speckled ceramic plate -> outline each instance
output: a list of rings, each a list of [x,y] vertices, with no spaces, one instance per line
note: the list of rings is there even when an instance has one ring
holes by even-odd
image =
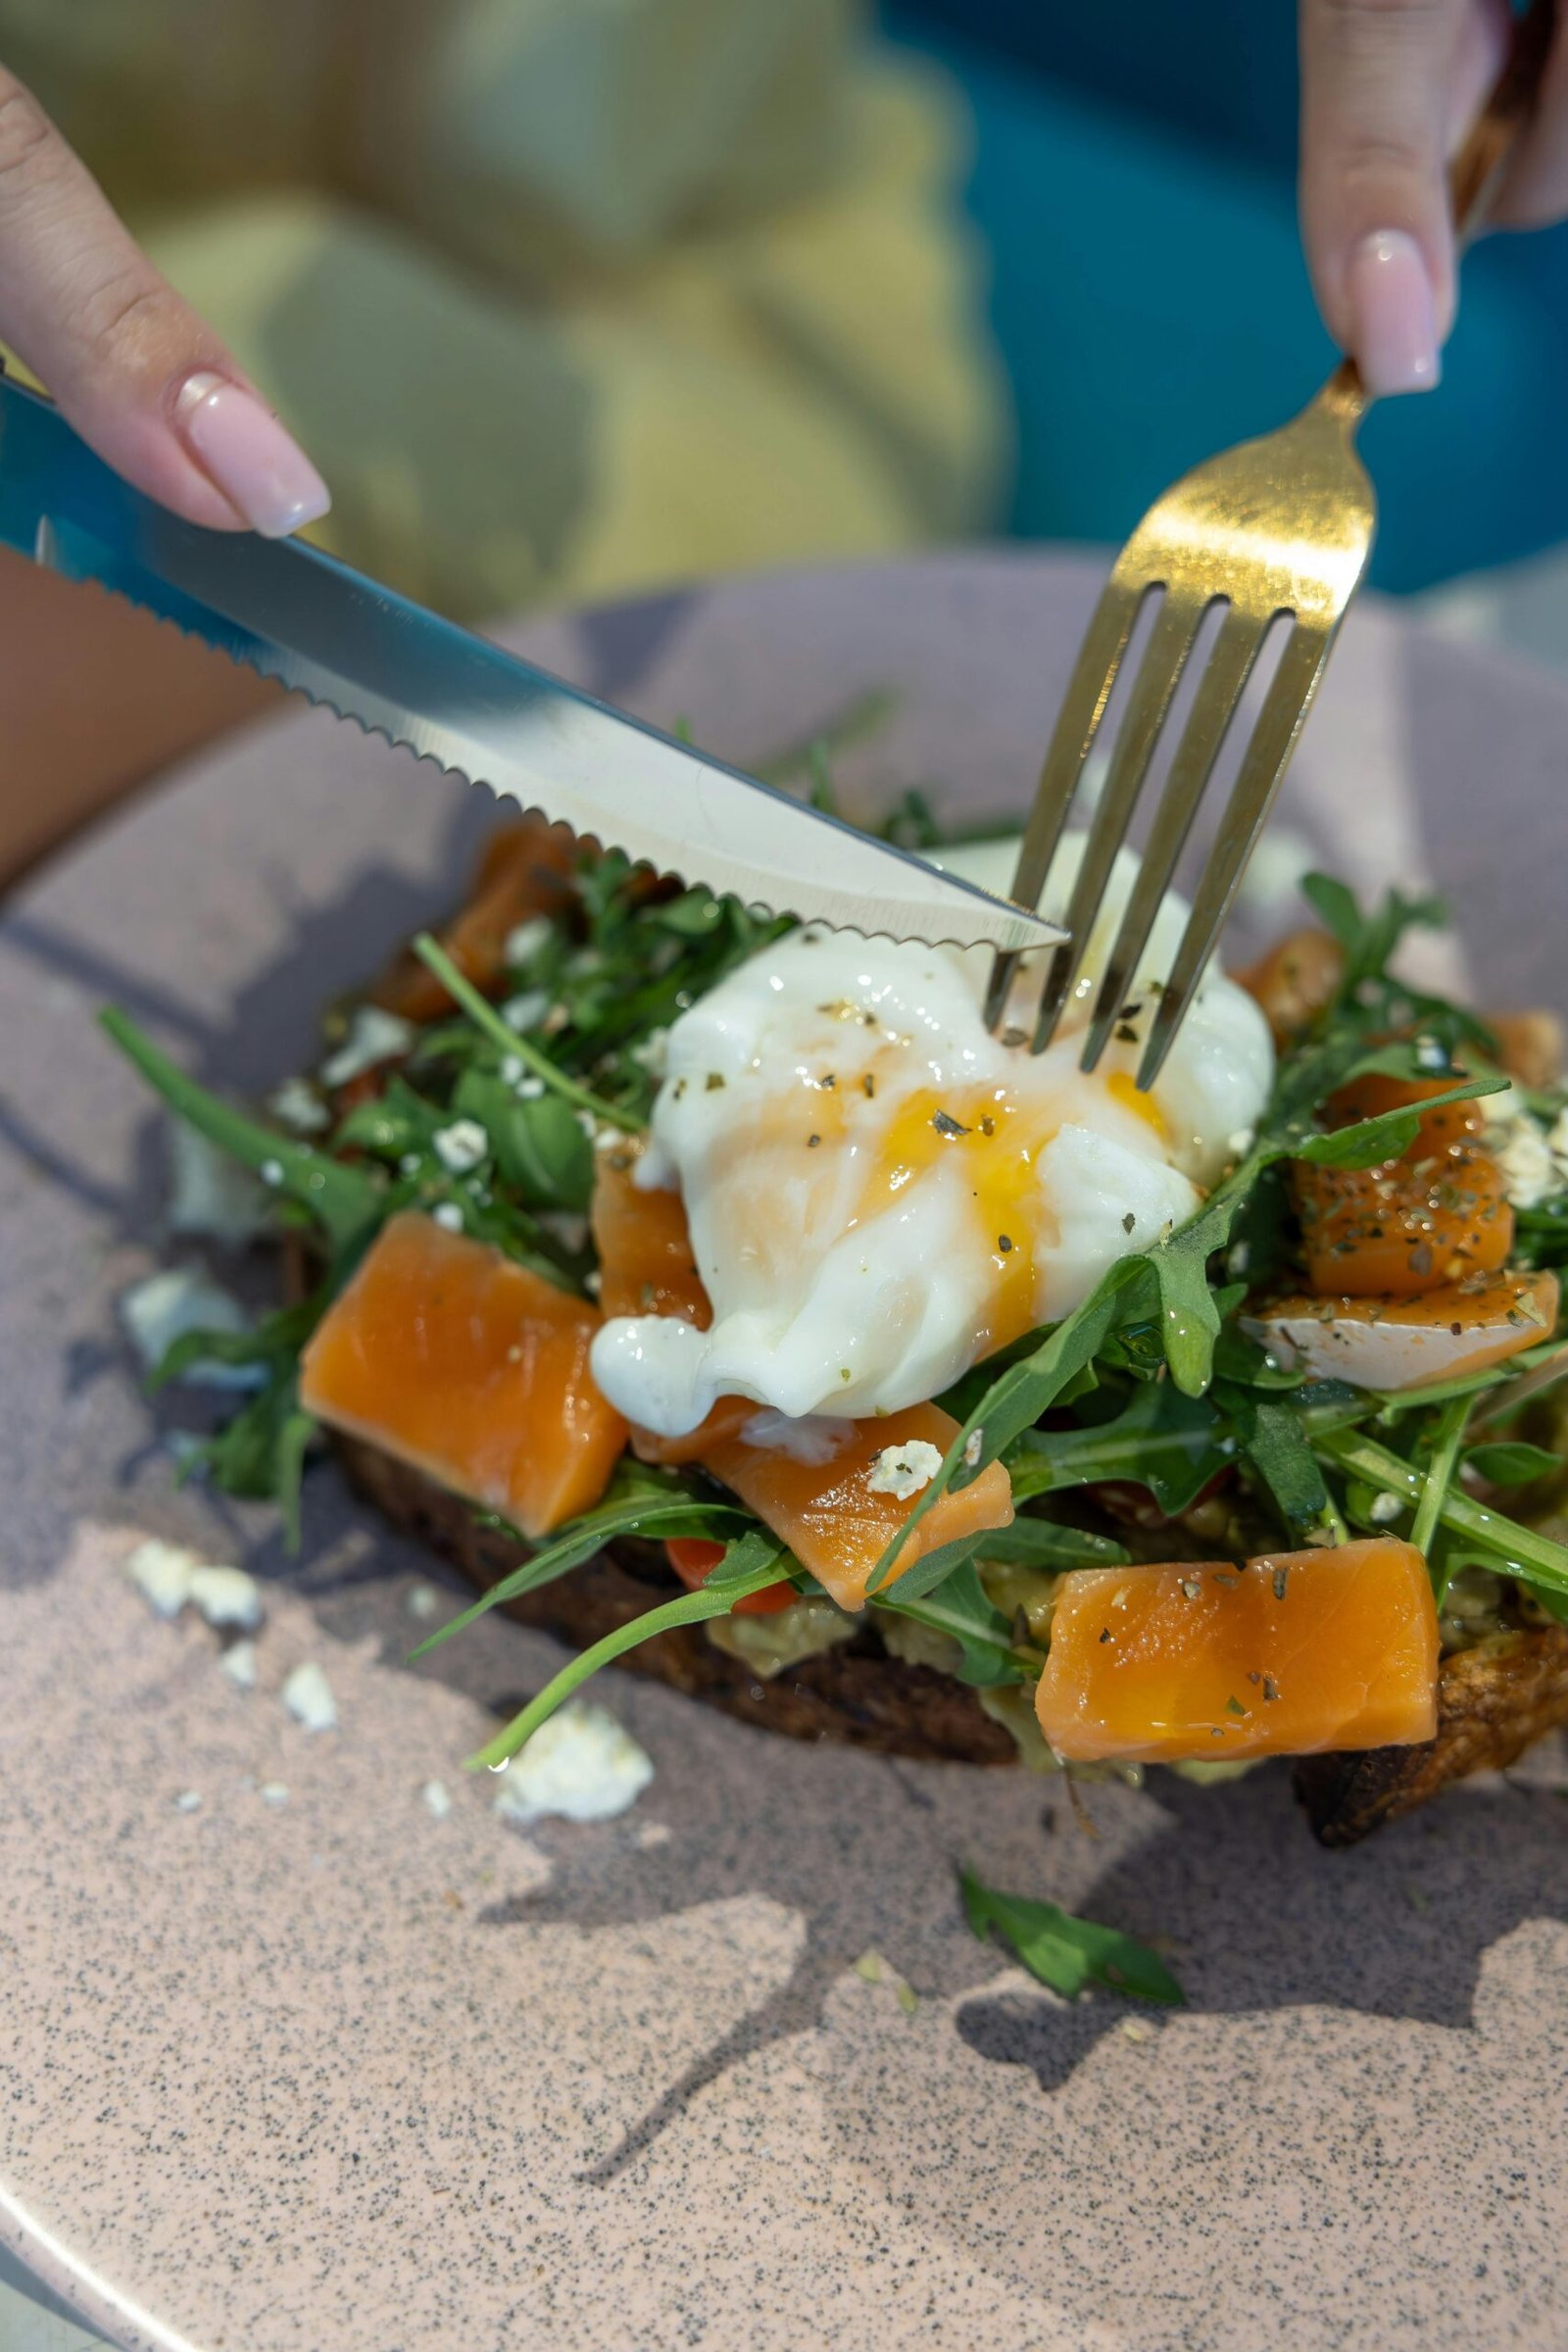
[[[407,760],[307,711],[262,727],[172,780],[12,903],[0,933],[0,2235],[118,2344],[219,2352],[501,2352],[501,2347],[1101,2347],[1106,2352],[1273,2344],[1489,2352],[1568,2342],[1562,2087],[1568,2063],[1568,1810],[1551,1749],[1341,1856],[1316,1851],[1274,1771],[1228,1789],[1093,1790],[1089,1833],[1050,1784],[783,1743],[623,1677],[602,1688],[658,1764],[636,1810],[605,1826],[511,1829],[457,1761],[553,1662],[551,1644],[499,1622],[411,1673],[409,1593],[431,1565],[357,1509],[326,1466],[309,1480],[304,1556],[288,1561],[270,1516],[172,1491],[168,1446],[116,1336],[115,1297],[162,1252],[163,1125],[90,1023],[113,997],[203,1076],[254,1088],[305,1057],[315,1008],[457,891],[490,810]],[[555,666],[744,760],[802,734],[870,687],[897,694],[889,723],[844,764],[857,792],[930,781],[973,808],[1022,802],[1096,583],[1089,562],[1018,555],[760,580],[517,634]],[[1362,877],[1431,865],[1464,900],[1484,997],[1564,1000],[1568,697],[1547,679],[1424,638],[1369,604],[1352,618],[1299,760],[1288,817],[1298,853]],[[1156,2019],[1105,1997],[1067,2007],[967,1934],[954,1896],[955,1862],[1172,1943],[1191,2005]],[[269,1595],[255,1690],[232,1687],[205,1625],[156,1621],[118,1571],[137,1532],[180,1538],[256,1569]],[[341,1723],[313,1737],[284,1716],[277,1688],[302,1658],[327,1669]],[[454,1796],[441,1820],[419,1798],[432,1778]]]

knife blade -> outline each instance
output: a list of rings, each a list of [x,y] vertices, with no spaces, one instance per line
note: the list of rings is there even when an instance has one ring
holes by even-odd
[[[48,400],[0,375],[0,541],[70,578],[93,580],[420,758],[668,875],[766,909],[870,935],[1023,950],[1061,939],[1056,927],[817,810],[591,697],[301,542],[205,530],[171,514],[121,479],[90,451]]]

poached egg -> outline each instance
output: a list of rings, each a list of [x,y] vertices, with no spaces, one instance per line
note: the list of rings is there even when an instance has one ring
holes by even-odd
[[[1133,1078],[1155,1001],[1152,987],[1135,988],[1096,1073],[1078,1069],[1081,1034],[1138,862],[1122,852],[1058,1036],[1041,1055],[990,1036],[980,1018],[990,955],[802,927],[750,957],[675,1022],[636,1183],[680,1192],[713,1320],[706,1332],[670,1316],[612,1317],[595,1338],[591,1368],[602,1394],[631,1421],[668,1438],[695,1430],[720,1396],[742,1396],[788,1418],[888,1414],[938,1395],[974,1362],[1079,1304],[1117,1258],[1151,1247],[1197,1208],[1204,1191],[1246,1145],[1268,1095],[1274,1061],[1266,1022],[1250,996],[1213,969],[1194,1001],[1155,1088],[1141,1095]],[[1016,844],[995,843],[943,855],[949,868],[1004,894]],[[1188,910],[1173,895],[1164,902],[1142,967],[1168,971]],[[1042,902],[1048,913],[1064,907],[1083,843],[1065,841]],[[1042,975],[1038,955],[1025,959],[1009,1012],[1021,1030],[1030,1021]]]

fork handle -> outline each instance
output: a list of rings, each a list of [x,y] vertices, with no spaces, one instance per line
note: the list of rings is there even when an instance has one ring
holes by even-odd
[[[1504,167],[1518,137],[1536,111],[1556,28],[1556,0],[1529,0],[1529,5],[1514,19],[1507,55],[1494,84],[1448,168],[1447,182],[1455,237],[1461,250],[1480,233]],[[1318,396],[1319,404],[1339,416],[1351,432],[1374,397],[1367,391],[1353,357],[1342,360]]]

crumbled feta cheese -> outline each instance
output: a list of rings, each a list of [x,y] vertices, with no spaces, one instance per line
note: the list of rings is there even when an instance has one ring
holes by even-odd
[[[583,1275],[583,1289],[589,1297],[596,1298],[600,1297],[602,1286],[602,1278],[599,1268],[593,1268]]]
[[[176,1617],[189,1597],[192,1579],[200,1563],[190,1550],[150,1538],[136,1546],[124,1563],[125,1573],[157,1616],[170,1620]]]
[[[187,1789],[178,1793],[174,1799],[175,1809],[182,1813],[192,1813],[200,1808],[203,1800],[199,1790]]]
[[[201,1269],[172,1267],[154,1274],[129,1287],[119,1299],[120,1316],[136,1355],[147,1371],[155,1369],[176,1340],[195,1330],[238,1336],[250,1331],[252,1321],[238,1300]],[[184,1381],[217,1388],[249,1389],[265,1384],[266,1370],[258,1365],[231,1365],[206,1360],[186,1367],[180,1378]]]
[[[553,925],[544,916],[533,916],[514,926],[507,935],[503,945],[503,961],[508,968],[514,969],[527,966],[553,937]]]
[[[181,1120],[171,1124],[169,1143],[170,1178],[168,1220],[170,1231],[178,1236],[210,1239],[237,1248],[254,1239],[266,1223],[268,1211],[266,1195],[254,1174]]]
[[[320,1084],[332,1089],[343,1087],[371,1068],[407,1053],[415,1042],[416,1030],[407,1020],[373,1005],[361,1005],[354,1010],[345,1039],[319,1067]]]
[[[978,1467],[983,1447],[984,1428],[976,1428],[965,1441],[962,1456],[964,1466],[970,1469]]]
[[[461,1206],[455,1202],[441,1202],[432,1211],[434,1222],[449,1232],[460,1233],[464,1231],[464,1218]]]
[[[523,1077],[527,1069],[527,1064],[517,1054],[507,1054],[502,1057],[499,1067],[499,1074],[503,1083],[514,1088]]]
[[[440,1609],[440,1595],[436,1589],[427,1584],[417,1584],[411,1589],[406,1598],[406,1606],[409,1614],[417,1620],[426,1621],[433,1619]]]
[[[1533,1208],[1559,1185],[1550,1147],[1540,1125],[1525,1111],[1503,1117],[1488,1125],[1482,1137],[1484,1148],[1495,1160],[1501,1172],[1507,1198],[1516,1208]]]
[[[421,1156],[417,1152],[411,1151],[401,1155],[399,1162],[399,1172],[406,1177],[412,1177],[418,1174],[423,1163]]]
[[[286,1711],[309,1732],[317,1733],[336,1729],[338,1719],[335,1701],[324,1672],[316,1661],[305,1661],[293,1669],[283,1683],[280,1695]]]
[[[1251,1126],[1234,1131],[1227,1140],[1227,1152],[1234,1158],[1243,1159],[1251,1149],[1256,1131]]]
[[[432,1780],[425,1783],[420,1789],[420,1796],[428,1812],[438,1821],[448,1817],[452,1808],[452,1797],[446,1786],[440,1780]]]
[[[549,998],[546,991],[539,989],[529,989],[517,993],[503,1003],[500,1008],[502,1018],[510,1028],[519,1032],[526,1032],[539,1026],[546,1016],[549,1008]]]
[[[270,1188],[276,1189],[280,1188],[284,1182],[285,1172],[283,1164],[278,1158],[269,1158],[263,1162],[259,1172],[263,1183]]]
[[[272,1807],[280,1807],[288,1803],[290,1792],[286,1785],[274,1782],[262,1784],[258,1791],[262,1801]]]
[[[223,1650],[220,1659],[220,1669],[236,1688],[245,1690],[254,1690],[257,1680],[257,1656],[255,1644],[250,1639],[242,1639]]]
[[[324,1131],[331,1123],[329,1112],[309,1081],[299,1076],[292,1076],[281,1083],[268,1099],[267,1107],[277,1122],[298,1136],[310,1136]]]
[[[581,1213],[569,1211],[544,1211],[539,1213],[538,1223],[569,1252],[574,1253],[582,1250],[587,1241],[589,1228],[587,1217]]]
[[[575,1113],[578,1124],[591,1144],[596,1144],[599,1130],[598,1122],[591,1111],[579,1107]]]
[[[232,1628],[253,1633],[262,1622],[264,1612],[261,1589],[249,1573],[237,1567],[206,1564],[196,1567],[190,1582],[190,1599],[208,1623],[218,1629]]]
[[[1404,1507],[1400,1497],[1393,1493],[1384,1493],[1376,1495],[1368,1506],[1368,1516],[1373,1523],[1380,1526],[1390,1525],[1399,1518]]]
[[[550,1815],[584,1823],[605,1820],[624,1812],[653,1778],[654,1766],[644,1750],[608,1711],[594,1704],[569,1703],[541,1727],[503,1776],[493,1805],[501,1816],[524,1825]]]
[[[466,1175],[481,1164],[488,1152],[488,1138],[484,1127],[475,1119],[464,1117],[437,1131],[433,1138],[433,1148],[443,1166],[453,1175]]]
[[[538,1076],[529,1076],[519,1080],[516,1089],[519,1099],[525,1101],[536,1101],[542,1099],[547,1091],[546,1082]]]
[[[900,1500],[910,1498],[926,1487],[942,1467],[943,1453],[929,1442],[916,1440],[901,1446],[890,1446],[882,1450],[868,1473],[867,1486],[870,1493],[889,1494]]]
[[[666,1075],[669,1032],[667,1027],[658,1027],[630,1048],[630,1057],[655,1078],[661,1080]]]

